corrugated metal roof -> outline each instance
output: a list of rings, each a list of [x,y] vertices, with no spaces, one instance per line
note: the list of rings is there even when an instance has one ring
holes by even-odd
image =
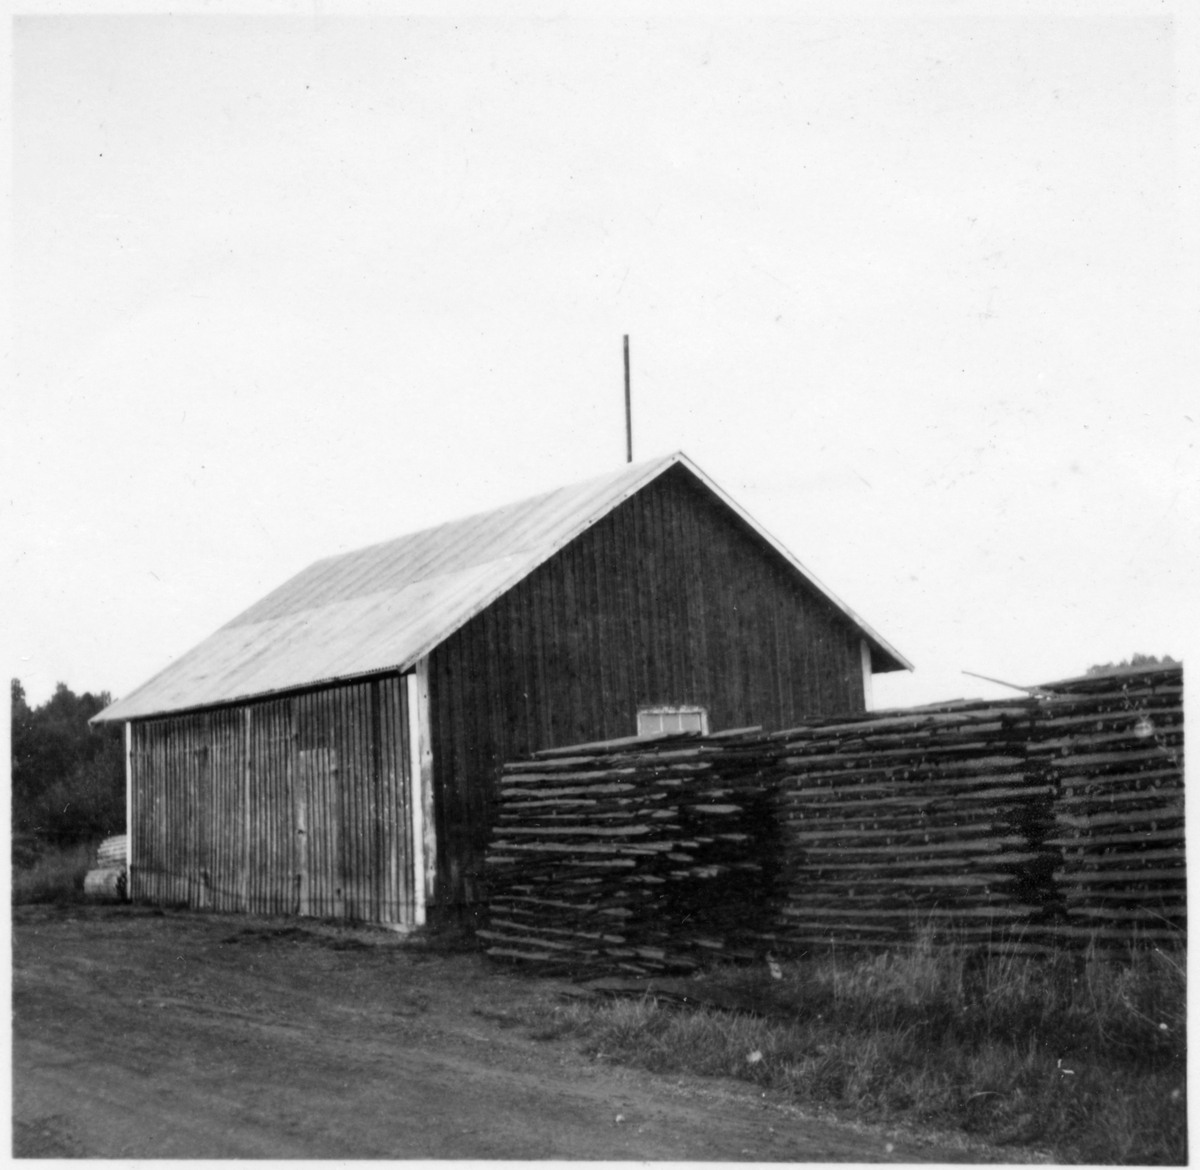
[[[97,721],[126,720],[232,702],[331,681],[409,667],[565,545],[670,467],[681,463],[858,626],[887,670],[912,666],[877,635],[680,452],[514,504],[314,563],[176,660],[149,681],[96,716]]]

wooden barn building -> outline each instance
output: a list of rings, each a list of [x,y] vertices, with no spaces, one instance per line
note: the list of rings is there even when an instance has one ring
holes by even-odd
[[[681,453],[465,519],[314,563],[96,718],[126,723],[130,894],[136,900],[211,908],[419,925],[429,913],[448,914],[478,900],[498,763],[544,747],[686,728],[786,727],[813,716],[864,710],[872,674],[911,666]]]

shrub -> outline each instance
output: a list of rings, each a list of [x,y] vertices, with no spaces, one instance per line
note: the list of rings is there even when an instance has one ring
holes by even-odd
[[[50,848],[42,853],[27,867],[14,867],[13,876],[12,899],[14,904],[42,902],[68,902],[83,901],[84,878],[94,863],[95,855],[94,847],[86,844],[62,848]]]

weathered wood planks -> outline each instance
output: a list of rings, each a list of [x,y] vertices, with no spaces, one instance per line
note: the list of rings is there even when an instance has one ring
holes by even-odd
[[[1061,931],[1069,938],[1086,937],[1091,930],[1103,941],[1156,940],[1161,930],[1176,938],[1186,932],[1186,859],[1184,825],[1182,669],[1140,673],[1115,686],[1099,680],[1084,680],[1071,696],[1051,700],[1054,716],[1043,721],[1029,751],[1059,788],[1053,829],[1045,844],[1055,850],[1054,884],[1070,921]]]
[[[570,968],[652,971],[687,967],[705,953],[789,952],[824,944],[895,945],[927,926],[944,936],[1016,950],[1177,939],[1186,928],[1180,669],[1078,681],[1051,695],[993,703],[963,702],[913,711],[816,720],[782,733],[591,744],[542,752],[501,769],[496,820],[486,858],[492,918],[481,935],[491,953]]]
[[[130,889],[133,899],[205,909],[337,918],[413,926],[415,889],[409,729],[406,688],[400,676],[384,677],[216,711],[133,723],[131,737],[132,824]]]
[[[770,805],[772,787],[746,771],[743,760],[722,754],[717,743],[679,736],[609,742],[540,753],[533,759],[507,765],[500,774],[497,814],[487,855],[490,917],[479,935],[493,955],[573,969],[647,972],[693,968],[697,953],[732,946],[768,925],[771,875],[755,847],[777,831],[777,820]]]

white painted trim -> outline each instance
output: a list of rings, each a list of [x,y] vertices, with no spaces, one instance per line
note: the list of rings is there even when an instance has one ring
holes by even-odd
[[[425,875],[423,802],[421,789],[422,757],[419,683],[416,671],[406,674],[409,750],[409,790],[411,867],[413,886],[413,926],[425,924]]]
[[[422,812],[424,866],[424,887],[426,903],[436,900],[437,864],[438,856],[434,801],[433,745],[429,677],[429,657],[424,657],[416,663],[418,702],[417,706],[420,752],[420,789]]]
[[[292,788],[293,802],[293,822],[297,885],[297,916],[311,917],[311,881],[309,871],[308,781],[311,768],[306,770],[300,763],[300,754],[297,749],[294,757],[295,763]],[[292,746],[296,745],[295,731],[290,738]]]
[[[251,837],[251,784],[253,760],[252,751],[252,709],[248,704],[243,710],[243,764],[241,801],[242,839],[239,861],[239,904],[242,912],[250,912],[250,872],[252,859],[254,855]]]
[[[133,785],[132,780],[132,722],[126,720],[124,730],[125,764],[125,788],[126,856],[126,883],[127,897],[132,895],[132,882],[134,839],[132,812]]]
[[[871,646],[864,637],[860,642],[862,679],[863,685],[864,708],[867,712],[874,710],[872,669],[871,658]]]

